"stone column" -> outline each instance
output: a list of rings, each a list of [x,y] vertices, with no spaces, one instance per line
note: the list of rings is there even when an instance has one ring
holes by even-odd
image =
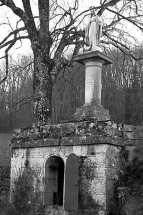
[[[96,51],[92,52],[87,52],[83,54],[75,55],[74,60],[80,63],[85,65],[85,103],[82,107],[77,109],[75,115],[74,113],[74,118],[77,120],[83,120],[83,119],[87,120],[93,118],[91,119],[96,119],[100,121],[107,120],[111,119],[110,118],[109,111],[104,108],[101,104],[101,90],[102,86],[101,82],[102,68],[103,65],[111,64],[112,63],[112,59],[106,55],[99,51]]]
[[[85,104],[92,104],[90,103],[101,105],[101,89],[102,87],[101,82],[101,78],[102,66],[104,62],[105,61],[87,61],[89,60],[85,61]]]

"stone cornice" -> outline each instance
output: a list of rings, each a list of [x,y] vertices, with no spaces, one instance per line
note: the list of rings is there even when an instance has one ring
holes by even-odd
[[[55,146],[62,145],[80,145],[87,144],[85,145],[92,144],[110,144],[119,146],[130,145],[135,145],[140,144],[143,137],[143,127],[139,127],[119,124],[115,124],[114,122],[110,121],[99,121],[91,120],[89,121],[73,122],[65,123],[54,125],[47,125],[39,127],[23,128],[19,129],[15,129],[13,133],[13,137],[11,141],[11,148],[39,147]]]

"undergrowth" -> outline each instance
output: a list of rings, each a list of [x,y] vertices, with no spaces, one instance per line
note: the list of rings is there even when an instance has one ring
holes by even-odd
[[[34,186],[34,182],[36,174],[30,167],[27,167],[21,172],[18,178],[14,180],[13,185],[13,189],[11,195],[12,199],[10,203],[9,198],[9,192],[8,192],[1,196],[0,201],[0,215],[36,215],[37,213],[37,207],[39,199],[40,193],[38,189],[38,184],[37,182]],[[41,212],[40,214],[45,214]]]

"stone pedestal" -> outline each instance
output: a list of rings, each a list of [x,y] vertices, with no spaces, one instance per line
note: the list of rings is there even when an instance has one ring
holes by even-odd
[[[101,104],[101,92],[102,86],[101,82],[102,66],[105,65],[113,63],[111,58],[99,51],[95,51],[93,52],[89,52],[75,56],[74,60],[80,63],[85,65],[85,103],[82,107],[77,109],[75,114],[74,115],[74,116],[76,120],[81,120],[85,119],[94,118],[98,120],[109,120],[110,118],[109,111],[105,109],[104,108]]]

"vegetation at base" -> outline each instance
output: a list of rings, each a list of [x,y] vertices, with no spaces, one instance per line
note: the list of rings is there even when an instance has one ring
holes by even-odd
[[[35,187],[34,184],[35,171],[34,171],[29,167],[27,167],[21,172],[18,178],[13,182],[14,188],[12,192],[12,200],[10,203],[10,194],[8,190],[8,192],[4,192],[3,195],[0,196],[0,214],[3,215],[12,215],[10,214],[17,215],[36,215],[37,213],[38,204],[40,193],[38,190],[38,182]],[[43,214],[41,210],[41,212],[40,215]]]
[[[138,146],[134,149],[133,153],[133,157],[131,161],[128,160],[128,151],[126,151],[124,152],[123,163],[124,163],[123,170],[121,170],[120,181],[120,186],[124,186],[130,188],[130,190],[138,191],[137,190],[141,193],[143,193],[143,155],[142,157],[143,148],[142,146]]]

